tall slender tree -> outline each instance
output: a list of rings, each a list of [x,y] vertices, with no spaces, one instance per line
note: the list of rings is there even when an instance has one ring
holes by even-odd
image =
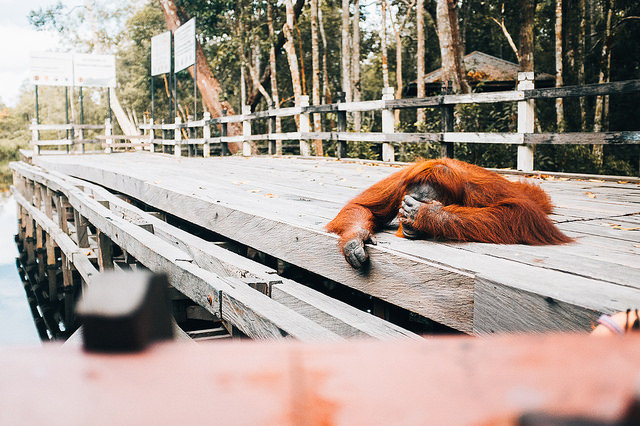
[[[293,2],[290,0],[285,0],[286,10],[286,21],[283,26],[283,30],[286,40],[284,47],[287,54],[294,96],[295,105],[299,107],[302,93],[298,60],[294,44],[293,30],[295,23],[294,24],[295,19],[293,7]]]
[[[313,105],[320,105],[320,61],[318,37],[318,0],[311,0],[310,6],[311,10],[311,35],[312,57],[312,101]],[[313,115],[314,131],[319,132],[321,131],[321,116],[317,113]],[[323,149],[322,140],[315,140],[314,143],[315,151],[316,155],[321,156],[323,155]]]
[[[346,101],[351,103],[352,97],[351,81],[350,58],[351,53],[350,44],[350,37],[349,20],[350,16],[349,7],[349,0],[342,0],[342,27],[341,60],[342,91],[345,93]]]
[[[360,101],[361,92],[360,69],[360,4],[359,0],[355,0],[354,3],[353,28],[352,35],[352,67],[351,65],[352,73],[352,79],[353,101],[356,102]],[[354,117],[354,131],[360,131],[361,125],[361,115],[360,111],[355,111],[353,115]]]
[[[417,0],[416,13],[417,43],[417,56],[416,60],[417,64],[417,97],[421,98],[425,96],[425,36],[424,15],[425,9],[424,0]],[[425,119],[425,110],[421,108],[417,110],[417,123],[424,123]]]
[[[401,13],[396,14],[396,18],[393,22],[395,36],[396,50],[396,98],[401,100],[403,89],[403,69],[402,71],[403,63],[402,58],[403,54],[402,43],[402,33],[408,20],[411,15],[412,10],[417,0],[413,0],[410,2],[404,2],[407,6],[406,13],[402,14],[402,18],[400,20],[398,15]],[[396,109],[394,112],[396,122],[399,122],[400,118],[400,110]],[[424,88],[424,76],[422,80],[423,82],[423,90]],[[424,64],[423,66],[423,75],[424,73]],[[418,78],[418,87],[420,84]]]
[[[443,81],[451,81],[455,92],[470,93],[470,88],[467,81],[463,63],[458,21],[455,0],[437,0],[437,24],[442,63],[442,77]]]
[[[273,8],[271,0],[267,0],[267,19],[269,38],[270,41],[269,46],[269,62],[271,93],[272,103],[273,107],[277,109],[280,106],[277,77],[276,48],[276,43],[273,19]],[[275,133],[281,133],[281,118],[277,115],[275,121]],[[282,154],[282,140],[276,140],[276,154]]]
[[[380,31],[381,37],[381,51],[382,65],[383,87],[387,88],[389,85],[388,59],[387,44],[387,24],[386,20],[387,14],[387,4],[386,0],[380,0],[381,10],[381,27]]]
[[[321,103],[331,103],[331,94],[329,86],[329,78],[327,62],[328,54],[327,56],[328,47],[326,35],[324,27],[324,23],[322,11],[322,0],[319,0],[318,11],[319,30],[321,35],[323,56],[322,65],[322,76],[323,82],[322,95],[322,99]]]
[[[556,87],[561,87],[563,84],[563,40],[562,36],[563,32],[563,0],[556,0],[555,33],[555,67],[556,73],[555,77],[556,83]],[[556,111],[556,122],[558,131],[564,130],[564,123],[563,98],[557,98],[555,103]]]
[[[529,72],[534,72],[534,29],[535,7],[535,0],[520,0],[519,6],[521,19],[520,32],[519,61],[520,71]]]

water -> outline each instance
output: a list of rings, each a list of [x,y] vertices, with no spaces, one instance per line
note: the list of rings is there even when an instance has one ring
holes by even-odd
[[[14,236],[17,230],[17,224],[16,203],[9,193],[0,193],[0,347],[4,346],[27,345],[31,346],[40,344],[40,340],[32,318],[23,286],[16,267],[15,261],[18,251],[14,241]]]

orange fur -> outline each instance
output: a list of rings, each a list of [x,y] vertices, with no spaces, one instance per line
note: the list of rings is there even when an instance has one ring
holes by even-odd
[[[512,182],[492,171],[454,159],[443,159],[421,161],[397,172],[375,184],[349,202],[326,227],[328,231],[340,235],[341,250],[349,240],[358,239],[365,242],[378,230],[397,216],[404,196],[412,186],[426,184],[436,189],[438,194],[437,200],[443,205],[421,204],[417,217],[412,220],[400,216],[401,224],[409,225],[428,237],[450,240],[512,244],[519,243],[536,245],[565,243],[573,241],[561,232],[547,216],[553,209],[548,195],[536,185],[522,182]]]

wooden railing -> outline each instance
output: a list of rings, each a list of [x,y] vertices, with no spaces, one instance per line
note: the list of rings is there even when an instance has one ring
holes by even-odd
[[[640,80],[635,80],[589,85],[534,89],[533,73],[519,73],[517,89],[512,91],[464,94],[447,94],[422,98],[394,99],[393,88],[383,89],[382,99],[378,100],[346,103],[341,101],[327,105],[309,106],[309,96],[302,96],[299,106],[287,108],[271,108],[267,111],[251,112],[249,106],[243,106],[243,114],[212,118],[208,112],[204,113],[202,120],[189,120],[183,124],[178,116],[175,123],[165,124],[147,123],[139,127],[146,132],[145,136],[113,136],[108,119],[105,125],[90,127],[75,125],[32,125],[34,152],[39,154],[39,147],[46,145],[75,145],[90,142],[82,137],[83,130],[89,128],[105,128],[105,136],[98,138],[104,141],[105,150],[110,153],[113,148],[124,146],[150,147],[153,152],[159,147],[165,152],[171,152],[177,156],[182,156],[184,147],[190,156],[197,151],[196,147],[201,146],[202,156],[209,157],[212,145],[219,144],[222,156],[229,152],[227,145],[231,143],[242,143],[242,155],[252,156],[252,142],[267,141],[269,154],[282,154],[281,145],[276,141],[299,141],[299,153],[303,156],[311,155],[311,140],[333,141],[337,142],[337,157],[346,158],[347,142],[370,142],[382,144],[382,161],[394,161],[394,144],[428,142],[443,144],[442,155],[453,156],[453,143],[464,143],[514,144],[518,146],[517,169],[525,171],[533,170],[533,146],[539,144],[640,144],[640,131],[549,133],[534,133],[534,100],[586,96],[602,96],[640,92]],[[502,102],[517,102],[517,132],[454,132],[454,106],[460,104],[492,104]],[[441,131],[426,133],[396,133],[394,109],[439,108],[441,112]],[[382,132],[347,132],[347,113],[358,111],[382,111]],[[310,128],[310,116],[316,114],[335,114],[336,127],[329,132],[312,132]],[[80,130],[80,137],[60,140],[40,140],[38,136],[39,130],[66,130]],[[275,133],[275,117],[297,117],[298,132]],[[252,134],[252,122],[256,120],[267,120],[267,133]],[[229,135],[230,123],[242,123],[242,134]],[[113,143],[118,139],[138,140],[138,143]],[[212,127],[219,128],[219,135],[211,136]]]

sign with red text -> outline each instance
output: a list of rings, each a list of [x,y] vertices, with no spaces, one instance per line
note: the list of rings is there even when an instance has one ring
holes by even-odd
[[[32,83],[36,85],[55,86],[73,86],[73,64],[72,55],[68,53],[52,52],[32,52],[30,56],[30,79]]]

